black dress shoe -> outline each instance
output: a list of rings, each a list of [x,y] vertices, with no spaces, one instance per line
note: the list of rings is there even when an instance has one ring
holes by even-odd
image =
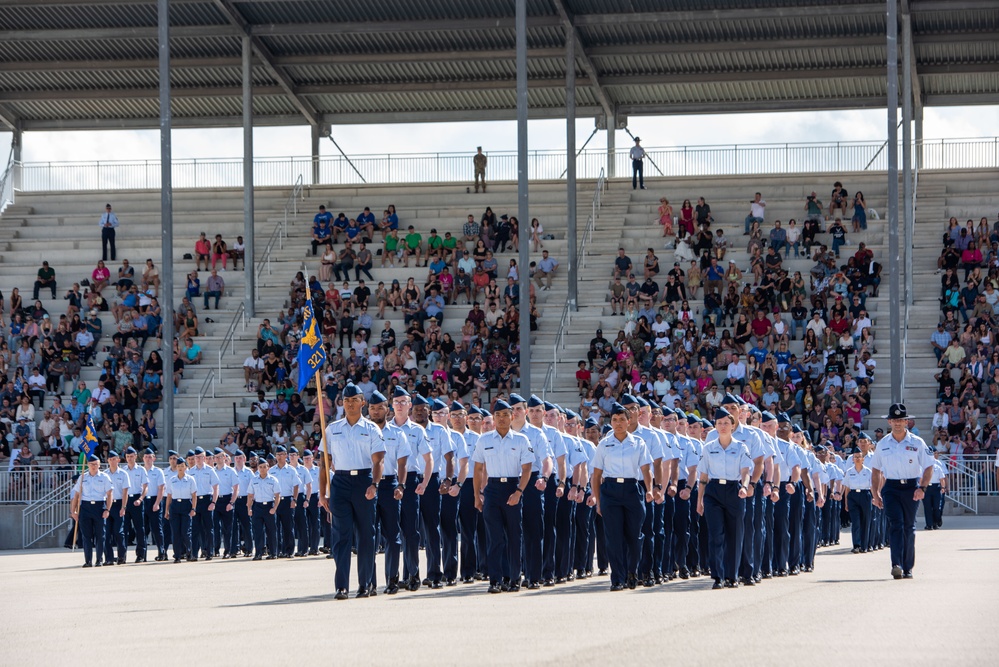
[[[445,585],[449,587],[456,586],[458,582],[454,579],[449,579],[445,581]]]
[[[498,584],[490,584],[488,589],[488,593],[493,594],[503,593],[503,588]]]
[[[762,577],[759,575],[755,575],[757,576],[753,577],[753,580],[755,584],[760,584],[762,580]]]
[[[426,578],[422,580],[421,584],[428,587],[431,586],[431,582],[429,578]]]
[[[134,562],[137,563],[143,563],[147,562],[145,557],[137,557]]]
[[[637,577],[634,575],[629,575],[627,582],[627,586],[629,590],[635,590],[637,587]]]
[[[430,588],[433,589],[438,590],[436,589],[441,589],[445,586],[444,585],[441,581],[435,581],[430,584]]]
[[[724,588],[720,580],[716,579],[715,578],[712,588],[712,590],[716,590]]]
[[[624,590],[624,585],[619,583],[614,583],[616,584],[612,584],[610,588],[611,592],[616,592]]]
[[[336,591],[335,598],[337,600],[348,600],[348,593],[345,589],[341,589]]]
[[[94,566],[97,567],[102,567],[102,562],[98,561],[99,562],[96,562]]]
[[[912,579],[913,575],[911,571],[907,571],[903,573],[903,579]]]
[[[174,564],[177,564],[183,562],[183,559],[181,558],[174,558]],[[97,565],[100,566],[100,564]]]
[[[365,587],[360,587],[357,591],[354,598],[365,598],[369,597],[369,590]]]
[[[550,578],[544,580],[543,585],[545,587],[553,587],[556,583],[554,579]]]
[[[205,561],[211,561],[213,558],[213,556],[209,555],[204,558]]]
[[[781,578],[789,576],[788,575],[788,571],[786,570],[778,570],[776,574],[777,577],[781,577]]]
[[[689,578],[689,574],[687,570],[683,569],[678,571],[678,575],[677,576],[681,579],[686,580]]]
[[[557,585],[563,584],[567,581],[565,577],[559,577],[554,580],[554,584]]]
[[[538,582],[530,582],[532,583],[528,584],[526,588],[529,590],[540,590],[541,586],[542,585]]]
[[[86,568],[91,568],[93,567],[91,563],[89,562],[87,562],[81,567]]]
[[[642,582],[644,587],[649,588],[654,587],[655,585],[655,580],[651,577],[647,577]]]
[[[310,550],[309,552],[308,550],[308,555],[313,556],[315,556],[319,554],[319,551],[317,550]]]
[[[326,559],[334,559],[334,555],[332,553],[328,553],[326,556]]]
[[[387,595],[394,595],[398,593],[400,589],[396,582],[392,582],[385,588],[384,593]]]
[[[607,576],[608,574],[608,570],[604,568],[598,569],[597,576]]]
[[[738,584],[735,580],[727,579],[724,584],[726,588],[737,588]]]
[[[475,578],[473,577],[464,577],[460,580],[462,584],[471,584],[475,583]]]
[[[307,554],[304,552],[299,552],[294,554],[295,557],[305,557]]]
[[[747,578],[742,578],[740,579],[740,583],[745,586],[754,586],[755,584],[753,578],[749,577]]]
[[[258,561],[263,560],[263,556],[261,555],[257,555],[252,558],[253,561]]]
[[[409,581],[407,587],[409,591],[415,591],[419,589],[421,585],[421,583],[418,577],[412,577]]]
[[[188,556],[190,557],[187,557],[188,562],[197,562],[198,560],[198,558],[193,556]]]
[[[861,549],[858,547],[854,547],[851,551],[851,553],[856,554],[861,552]]]
[[[894,565],[891,570],[891,574],[894,579],[898,580],[903,577],[903,573],[901,567],[897,565]]]
[[[521,585],[517,583],[513,583],[515,584],[511,584],[507,589],[507,592],[519,592],[521,588]]]
[[[773,577],[772,573],[768,572],[762,574],[762,579],[770,579]]]
[[[266,560],[275,560],[279,558],[275,555],[270,555],[266,557]]]
[[[792,576],[797,576],[800,572],[800,571],[798,567],[794,567],[790,569],[789,574]]]

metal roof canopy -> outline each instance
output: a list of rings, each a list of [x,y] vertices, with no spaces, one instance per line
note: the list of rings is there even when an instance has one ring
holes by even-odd
[[[448,1],[374,0],[364,3],[336,3],[319,0],[171,0],[171,72],[173,125],[180,128],[242,125],[242,38],[249,35],[252,51],[254,125],[328,124],[513,119],[516,115],[514,3],[507,0]],[[857,0],[527,0],[529,104],[531,118],[564,118],[566,90],[566,34],[575,41],[578,115],[596,117],[601,127],[614,115],[620,128],[629,115],[783,111],[886,107],[886,3]],[[149,0],[0,0],[0,124],[21,130],[158,128],[157,3]],[[911,21],[916,107],[999,103],[999,7],[994,0],[909,0],[906,13]]]

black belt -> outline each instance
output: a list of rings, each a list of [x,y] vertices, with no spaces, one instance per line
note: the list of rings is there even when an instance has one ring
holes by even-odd
[[[141,494],[131,494],[130,496],[129,494],[129,499],[137,498],[141,497]]]
[[[891,479],[887,479],[885,483],[895,486],[913,486],[917,485],[919,480],[916,478],[911,478],[909,479],[901,479],[897,480]]]
[[[335,470],[334,473],[336,475],[344,475],[355,476],[371,474],[371,468],[365,468],[367,469],[345,470]]]
[[[735,485],[737,486],[741,484],[740,480],[715,479],[714,479],[710,479],[708,484],[713,483],[721,485]]]
[[[511,476],[509,477],[488,477],[489,481],[500,483],[514,483],[519,481],[519,476]]]
[[[254,505],[256,505],[269,506],[273,504],[273,501],[265,501],[267,502],[261,501],[254,501]]]
[[[99,504],[103,504],[104,500],[99,500],[101,501],[82,501],[86,504],[95,505]]]
[[[872,491],[869,489],[851,489],[851,492],[864,492],[869,493]]]
[[[211,496],[208,494],[204,494],[202,495],[198,495],[197,497],[199,500],[208,498]]]
[[[636,483],[639,481],[635,478],[613,477],[605,477],[602,481],[618,483],[620,484],[629,483]]]
[[[395,482],[397,478],[396,475],[384,475],[381,479],[382,482],[387,481]],[[315,495],[317,494],[312,494]]]

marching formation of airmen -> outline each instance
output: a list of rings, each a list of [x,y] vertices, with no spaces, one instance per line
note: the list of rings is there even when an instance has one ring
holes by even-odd
[[[487,581],[489,593],[535,590],[593,576],[609,574],[611,591],[658,586],[676,578],[710,577],[715,589],[759,585],[763,580],[814,571],[816,548],[839,543],[841,508],[849,514],[855,554],[890,546],[893,577],[912,578],[916,506],[944,474],[922,440],[907,430],[905,405],[893,404],[887,417],[892,431],[876,443],[862,433],[858,452],[848,459],[811,440],[787,415],[762,412],[737,396],[727,395],[712,421],[627,394],[614,404],[608,426],[533,396],[496,400],[491,411],[396,390],[390,400],[376,391],[368,402],[358,388],[349,384],[343,391],[344,418],[329,424],[319,453],[279,447],[266,457],[236,452],[231,463],[225,451],[190,450],[184,458],[170,451],[170,470],[156,469],[154,453],[145,449],[142,466],[130,447],[123,468],[113,452],[106,472],[94,456],[74,487],[71,510],[83,535],[85,567],[126,563],[125,523],[136,537],[135,562],[146,562],[147,536],[163,562],[172,543],[175,563],[216,557],[291,558],[325,553],[336,562],[335,598],[347,599],[352,559],[357,558],[358,598],[377,595],[376,551],[384,551],[384,594]],[[420,548],[425,550],[426,570],[421,577]]]

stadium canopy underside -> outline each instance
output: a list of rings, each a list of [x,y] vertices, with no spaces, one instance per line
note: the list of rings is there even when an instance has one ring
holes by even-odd
[[[362,3],[319,0],[170,0],[173,127],[241,126],[242,122],[242,41],[251,37],[254,126],[308,124],[319,130],[330,124],[514,119],[517,111],[513,0],[370,0]],[[567,40],[575,41],[577,115],[595,118],[599,127],[623,127],[628,116],[703,113],[880,108],[886,107],[886,3],[859,0],[528,0],[528,62],[530,118],[565,117]],[[0,0],[0,125],[19,130],[154,128],[159,126],[156,2],[129,0]],[[999,103],[999,7],[994,0],[901,0],[899,41],[911,40],[914,67],[909,73],[917,116],[923,107]]]

